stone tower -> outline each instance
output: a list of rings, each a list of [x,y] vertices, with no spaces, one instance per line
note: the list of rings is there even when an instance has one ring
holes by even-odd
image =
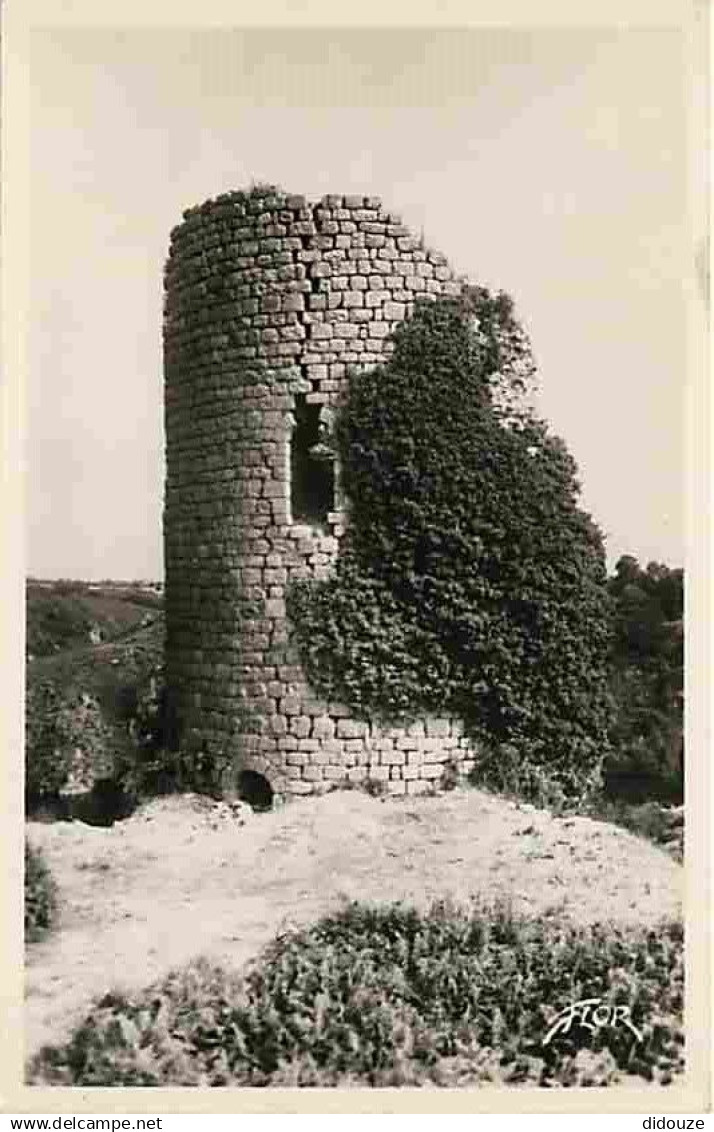
[[[376,197],[328,196],[316,203],[269,187],[226,194],[188,211],[172,235],[165,277],[165,423],[167,470],[164,517],[167,681],[174,703],[181,744],[195,767],[223,767],[223,783],[285,796],[315,793],[345,781],[380,781],[391,794],[412,794],[438,788],[448,763],[455,772],[468,772],[475,758],[456,721],[428,718],[406,728],[382,728],[374,721],[354,718],[343,704],[321,702],[308,685],[288,636],[284,594],[291,580],[327,575],[338,549],[346,518],[338,474],[328,443],[331,415],[344,391],[348,367],[369,367],[386,359],[390,334],[418,297],[458,293],[461,286],[443,256],[427,249]]]

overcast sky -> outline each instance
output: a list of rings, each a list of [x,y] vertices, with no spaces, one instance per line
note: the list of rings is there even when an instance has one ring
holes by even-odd
[[[681,42],[676,31],[463,30],[137,31],[66,30],[34,33],[30,61],[31,97],[30,167],[31,281],[28,403],[27,570],[33,576],[159,578],[162,573],[161,520],[163,481],[161,317],[163,267],[170,232],[186,207],[252,181],[274,181],[289,191],[318,197],[327,192],[377,195],[474,282],[508,290],[532,339],[542,386],[540,410],[566,442],[580,466],[584,504],[604,531],[611,564],[624,552],[677,565],[683,562],[683,395],[685,344],[685,109]]]

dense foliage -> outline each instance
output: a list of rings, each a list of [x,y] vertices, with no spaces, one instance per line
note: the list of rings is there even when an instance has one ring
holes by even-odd
[[[612,683],[615,705],[613,736],[614,753],[606,768],[606,783],[609,793],[641,800],[654,797],[664,800],[681,800],[683,787],[681,763],[683,756],[683,571],[652,562],[643,570],[634,558],[625,555],[619,561],[608,585],[614,604]]]
[[[351,523],[333,576],[325,581],[296,583],[289,595],[288,609],[309,679],[324,695],[346,701],[356,712],[395,721],[429,711],[460,717],[484,754],[478,766],[479,781],[500,788],[516,776],[520,793],[533,795],[544,772],[568,796],[579,796],[597,779],[600,760],[607,753],[609,613],[603,546],[599,531],[579,507],[576,468],[563,443],[528,411],[512,412],[513,393],[531,370],[530,355],[507,296],[467,287],[460,298],[418,303],[412,316],[395,331],[393,354],[386,364],[352,379],[336,432]]]
[[[682,929],[675,922],[655,931],[565,927],[550,919],[521,920],[504,910],[463,912],[440,904],[425,915],[398,905],[378,908],[355,904],[305,930],[280,937],[244,977],[199,963],[140,994],[107,994],[63,1047],[43,1050],[31,1068],[31,1082],[81,1086],[361,1086],[520,1084],[547,1086],[610,1085],[631,1074],[666,1085],[683,1069],[682,995],[683,985]],[[626,1025],[604,1025],[592,1032],[577,1024],[543,1044],[557,1014],[584,997],[629,1007],[640,1041]]]
[[[43,938],[55,923],[57,907],[57,892],[55,884],[40,850],[33,847],[26,839],[24,853],[24,928],[26,942],[35,942]]]

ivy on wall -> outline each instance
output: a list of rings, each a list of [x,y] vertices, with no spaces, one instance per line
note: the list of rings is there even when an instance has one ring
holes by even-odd
[[[294,584],[287,597],[293,633],[310,681],[323,696],[344,701],[357,713],[394,723],[431,712],[459,717],[484,754],[479,770],[482,780],[502,788],[506,777],[517,774],[519,790],[527,793],[545,773],[567,795],[579,794],[595,781],[608,745],[607,665],[610,625],[602,535],[578,503],[577,466],[564,445],[521,400],[535,371],[527,339],[506,295],[466,286],[460,297],[416,303],[414,314],[395,331],[393,354],[385,364],[351,378],[336,429],[350,524],[331,578]]]

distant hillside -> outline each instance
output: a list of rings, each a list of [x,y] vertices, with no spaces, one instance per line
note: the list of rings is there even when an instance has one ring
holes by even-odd
[[[28,660],[56,655],[67,648],[115,641],[143,626],[151,624],[164,607],[160,584],[103,582],[91,583],[64,580],[52,582],[29,579],[26,585],[26,653]]]

